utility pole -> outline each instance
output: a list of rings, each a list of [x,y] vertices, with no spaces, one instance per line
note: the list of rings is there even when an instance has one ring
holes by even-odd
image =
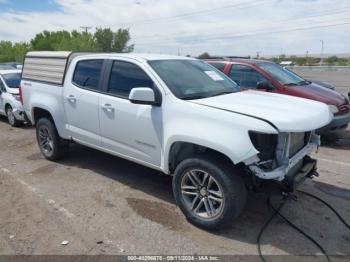
[[[260,52],[258,51],[256,52],[257,56],[257,59],[261,58],[260,57]]]
[[[79,28],[84,29],[85,33],[88,33],[88,29],[89,30],[93,27],[86,26],[82,26]]]
[[[306,65],[309,65],[308,61],[309,51],[307,49],[306,54]]]
[[[321,44],[321,59],[320,64],[323,65],[324,55],[324,41],[322,40],[320,40]]]

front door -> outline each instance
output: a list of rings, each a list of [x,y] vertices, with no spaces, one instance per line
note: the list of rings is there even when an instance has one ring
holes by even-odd
[[[101,145],[99,115],[99,96],[100,78],[102,71],[104,60],[99,59],[97,60],[80,60],[76,65],[72,81],[66,81],[64,92],[64,103],[67,119],[67,128],[69,131],[72,138],[85,144],[99,146]]]
[[[147,87],[154,88],[154,82],[141,67],[131,62],[123,61],[113,61],[110,65],[110,74],[109,81],[106,81],[105,94],[101,94],[100,99],[100,114],[102,146],[116,154],[130,159],[147,163],[159,167],[161,162],[162,126],[162,120],[161,107],[146,105],[139,105],[131,103],[128,99],[131,89],[138,87]]]
[[[231,69],[229,77],[238,84],[240,85],[241,89],[245,90],[248,89],[256,89],[258,83],[264,81],[268,81],[266,78],[253,68],[249,66],[240,64],[233,64],[231,68]]]

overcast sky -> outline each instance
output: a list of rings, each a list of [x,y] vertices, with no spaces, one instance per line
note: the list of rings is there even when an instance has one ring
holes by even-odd
[[[79,26],[92,26],[90,32],[94,32],[94,27],[129,28],[137,52],[148,52],[197,55],[206,51],[214,55],[255,55],[258,50],[262,55],[289,54],[321,53],[321,40],[324,40],[324,53],[350,53],[350,0],[215,0],[63,0],[0,0],[0,40],[28,41],[37,33],[43,30],[82,30]]]

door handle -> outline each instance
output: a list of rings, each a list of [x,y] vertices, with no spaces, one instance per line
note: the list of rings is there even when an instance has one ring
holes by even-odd
[[[108,112],[113,112],[114,111],[114,107],[110,104],[105,104],[102,106],[102,110],[103,109]]]
[[[70,95],[66,97],[69,102],[75,103],[77,99],[76,98],[74,95]]]

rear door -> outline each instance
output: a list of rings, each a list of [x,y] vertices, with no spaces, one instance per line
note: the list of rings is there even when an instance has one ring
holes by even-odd
[[[109,70],[110,74],[104,88],[105,93],[100,95],[100,107],[99,111],[101,124],[101,132],[102,146],[117,155],[158,167],[160,166],[161,159],[162,127],[162,120],[161,107],[146,105],[140,105],[131,103],[128,98],[132,88],[141,87],[146,87],[155,88],[154,82],[148,74],[142,68],[142,66],[130,61],[114,60],[110,60]]]
[[[66,112],[67,122],[67,129],[69,130],[72,137],[82,143],[90,145],[99,146],[101,145],[99,113],[99,101],[101,78],[104,61],[103,59],[91,59],[87,60],[81,60],[76,63],[75,69],[71,81],[66,81],[64,92],[64,107]]]
[[[241,89],[256,89],[257,87],[258,82],[264,81],[268,81],[265,77],[253,68],[249,66],[240,64],[232,64],[231,71],[230,69],[229,77],[238,84],[240,85]]]

